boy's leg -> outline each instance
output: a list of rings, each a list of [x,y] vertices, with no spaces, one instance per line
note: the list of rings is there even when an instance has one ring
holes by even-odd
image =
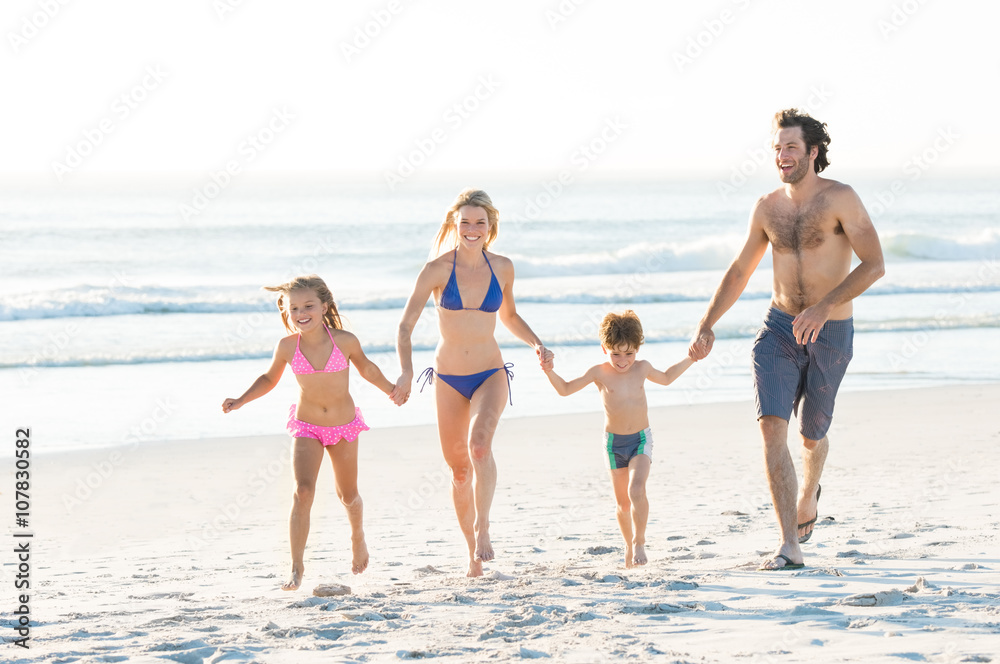
[[[632,546],[633,536],[632,530],[631,507],[629,496],[629,468],[618,468],[609,470],[613,486],[616,505],[616,518],[625,543],[625,554],[624,558],[626,567],[630,568],[633,564],[633,550]]]
[[[304,553],[310,526],[310,513],[315,491],[316,481],[323,456],[323,446],[319,440],[312,438],[295,437],[292,443],[292,468],[295,487],[289,522],[289,532],[292,563],[292,571],[289,580],[281,586],[285,590],[295,590],[300,587],[304,571]]]
[[[641,566],[648,562],[645,550],[645,536],[649,507],[646,491],[646,484],[651,466],[651,458],[645,454],[639,454],[632,458],[629,464],[629,473],[628,494],[631,504],[631,515],[633,535],[633,564]]]
[[[352,573],[357,574],[364,572],[368,565],[369,557],[363,529],[363,502],[358,491],[357,482],[358,452],[359,438],[352,442],[342,439],[338,443],[326,447],[333,467],[337,494],[346,509],[351,528],[352,552]]]

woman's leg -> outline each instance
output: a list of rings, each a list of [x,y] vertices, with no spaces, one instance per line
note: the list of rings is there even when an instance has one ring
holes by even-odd
[[[492,449],[493,438],[508,398],[508,381],[505,371],[501,369],[488,378],[472,396],[470,407],[471,411],[468,444],[468,453],[474,470],[474,497],[475,515],[474,528],[476,543],[474,559],[480,561],[493,560],[494,554],[489,534],[490,520],[490,511],[497,483],[497,471]]]
[[[323,456],[323,447],[319,439],[296,437],[292,443],[292,467],[295,486],[293,501],[289,522],[289,531],[292,566],[291,577],[281,588],[285,590],[296,590],[301,586],[304,570],[304,553],[310,526],[310,513],[315,491],[316,481]]]
[[[352,552],[352,573],[357,574],[364,572],[368,565],[369,559],[363,528],[363,503],[357,487],[358,452],[359,438],[352,442],[342,438],[336,445],[326,446],[333,468],[337,494],[346,509],[351,528]]]
[[[460,527],[467,543],[470,561],[468,576],[482,576],[482,563],[475,560],[475,537],[474,532],[475,510],[472,488],[472,464],[469,456],[468,439],[470,408],[469,401],[439,378],[434,384],[439,435],[443,456],[452,473],[452,497]]]

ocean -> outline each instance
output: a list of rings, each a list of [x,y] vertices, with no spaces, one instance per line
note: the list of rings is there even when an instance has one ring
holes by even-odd
[[[239,396],[267,366],[276,341],[285,334],[271,295],[260,289],[303,273],[317,273],[329,283],[347,324],[392,382],[399,375],[393,344],[400,313],[448,205],[466,182],[407,187],[392,193],[382,184],[233,185],[191,212],[191,190],[167,186],[70,188],[4,187],[0,212],[5,258],[0,264],[0,394],[9,428],[31,426],[36,453],[167,440],[281,434],[297,390],[290,370],[272,393],[227,416],[220,411],[223,398]],[[500,236],[493,249],[515,261],[517,310],[556,354],[557,369],[567,378],[604,359],[595,334],[605,312],[633,308],[643,322],[646,341],[638,356],[664,368],[684,357],[690,336],[724,270],[741,245],[750,208],[756,196],[777,186],[776,179],[734,187],[711,181],[586,181],[559,188],[543,181],[482,183],[501,212]],[[854,186],[872,213],[887,260],[886,276],[855,302],[855,355],[842,390],[865,390],[995,381],[1000,377],[1000,189],[995,181],[921,180],[900,193],[890,178],[846,179]],[[650,405],[751,400],[749,345],[768,305],[771,277],[767,256],[736,306],[717,324],[715,351],[671,386],[647,389]],[[514,362],[513,399],[505,418],[600,410],[596,389],[561,399],[549,386],[531,351],[501,327],[499,336],[506,360]],[[433,395],[415,391],[407,405],[397,409],[383,394],[352,373],[352,393],[373,428],[433,423]],[[437,337],[434,306],[426,307],[414,336],[416,372],[431,364]]]

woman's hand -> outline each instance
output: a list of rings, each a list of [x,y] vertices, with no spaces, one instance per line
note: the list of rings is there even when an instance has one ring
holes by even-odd
[[[222,409],[224,413],[228,413],[232,411],[240,408],[242,404],[240,403],[239,399],[227,398],[222,405]]]
[[[412,374],[405,373],[400,375],[395,384],[392,391],[389,396],[395,405],[400,406],[407,402],[411,392],[412,386]]]

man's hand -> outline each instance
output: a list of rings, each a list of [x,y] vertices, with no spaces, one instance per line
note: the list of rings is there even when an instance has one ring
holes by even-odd
[[[701,360],[707,357],[711,351],[714,344],[715,336],[713,331],[710,329],[699,329],[695,334],[690,344],[688,354],[691,359],[695,361]]]
[[[821,304],[816,304],[806,309],[793,319],[792,323],[793,333],[796,343],[804,345],[808,342],[815,342],[829,315],[829,308]]]

